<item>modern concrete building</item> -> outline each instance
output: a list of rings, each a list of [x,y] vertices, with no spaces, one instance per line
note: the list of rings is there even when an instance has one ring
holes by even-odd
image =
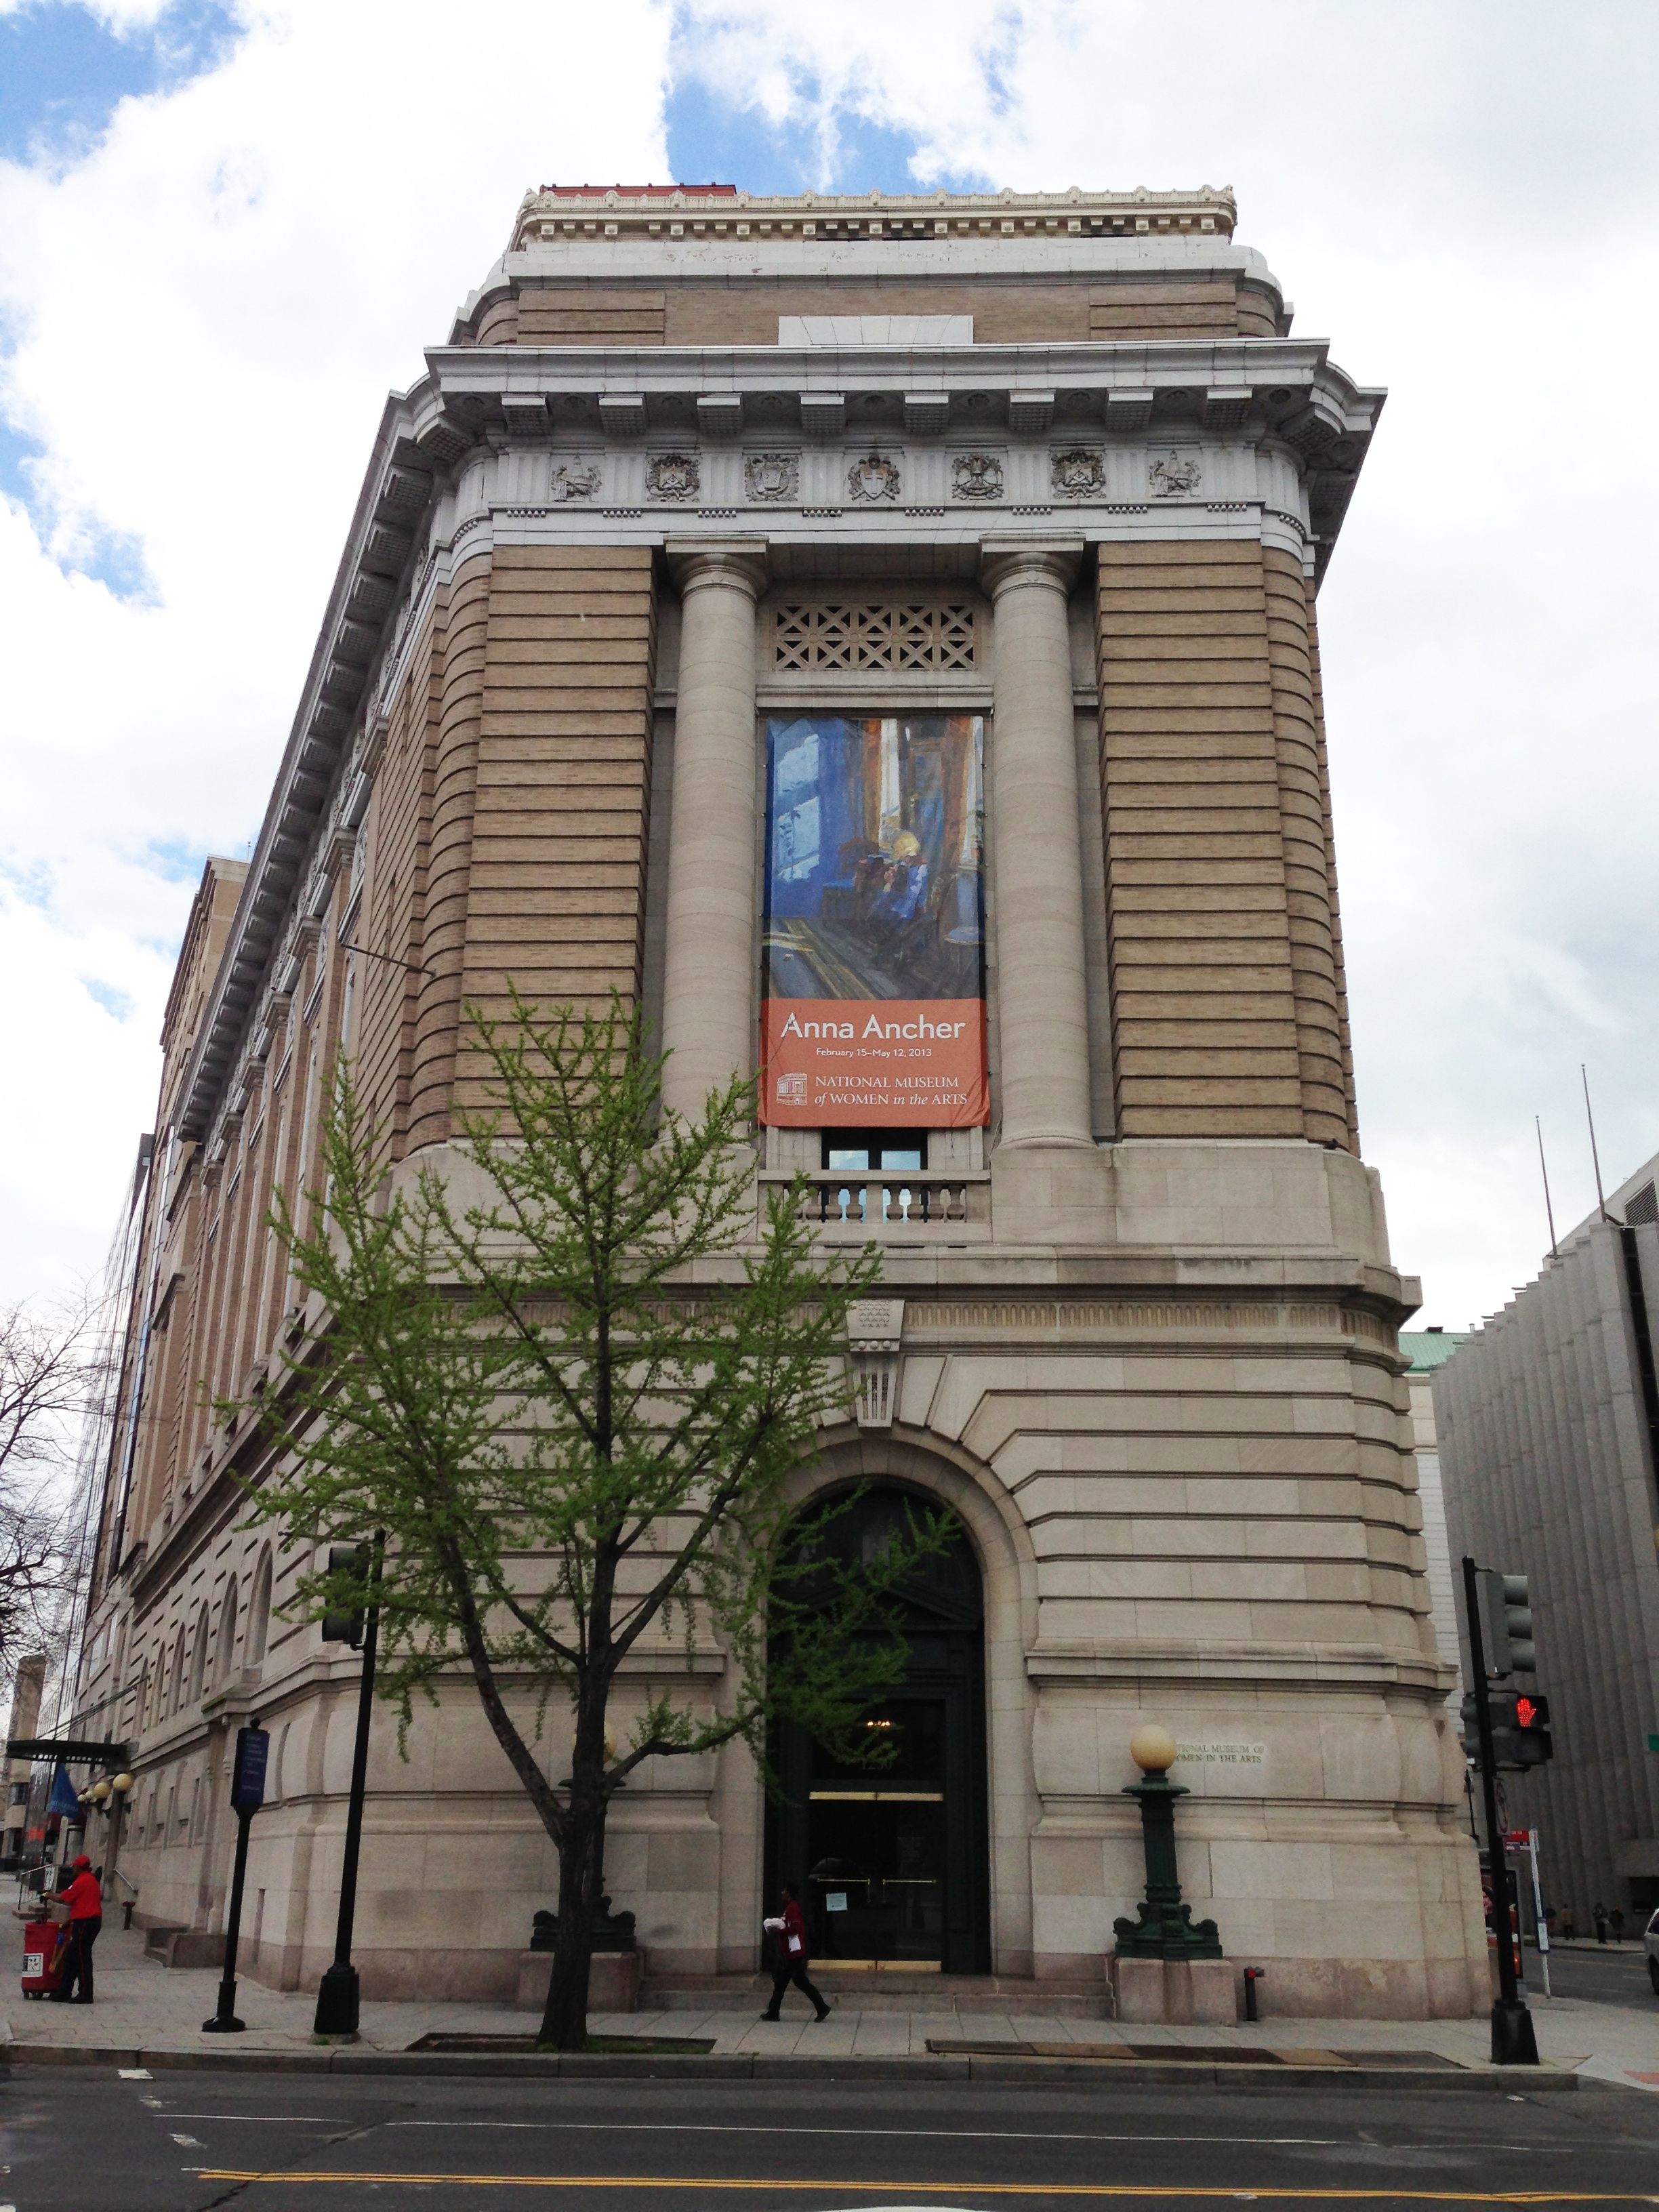
[[[1447,1707],[1455,1721],[1460,1711],[1463,1688],[1460,1648],[1459,1607],[1462,1602],[1450,1552],[1432,1393],[1434,1376],[1468,1335],[1432,1328],[1400,1334],[1400,1351],[1410,1362],[1407,1376],[1431,1619],[1438,1649],[1457,1667],[1457,1676],[1447,1695]]]
[[[1432,1385],[1452,1557],[1529,1577],[1539,1670],[1534,1688],[1548,1698],[1554,1757],[1549,1765],[1504,1780],[1510,1826],[1538,1827],[1546,1899],[1572,1909],[1582,1930],[1595,1902],[1644,1915],[1659,1904],[1659,1413],[1652,1332],[1659,1300],[1659,1158],[1656,1156],[1560,1242],[1540,1273],[1435,1373]]]
[[[477,1093],[462,1008],[500,1006],[509,978],[543,1003],[641,1000],[668,1047],[673,1103],[759,1066],[758,1187],[805,1174],[824,1248],[879,1242],[886,1297],[855,1354],[862,1386],[803,1486],[861,1481],[950,1503],[968,1532],[950,1620],[913,1642],[914,1814],[866,1809],[856,1835],[805,1743],[795,1808],[769,1808],[745,1753],[641,1771],[613,1816],[605,1869],[661,1990],[755,1969],[763,1882],[855,1859],[862,1917],[811,1885],[818,1941],[854,1987],[877,1966],[939,1975],[947,2002],[988,1989],[1099,2008],[1113,1929],[1143,1881],[1128,1738],[1147,1719],[1177,1735],[1183,1880],[1283,2012],[1455,2015],[1486,2002],[1486,1959],[1443,1656],[1435,1647],[1399,1328],[1419,1295],[1390,1260],[1378,1182],[1358,1152],[1321,698],[1315,597],[1382,407],[1291,315],[1224,192],[760,198],[731,190],[577,188],[530,194],[501,258],[381,423],[288,749],[247,874],[209,866],[169,1006],[149,1242],[128,1358],[138,1408],[113,1462],[84,1700],[118,1694],[139,1779],[123,1856],[147,1918],[209,1943],[223,1909],[228,1732],[254,1710],[273,1732],[272,1802],[256,1824],[243,1958],[290,1987],[330,1956],[357,1662],[282,1612],[298,1558],[241,1532],[234,1476],[258,1477],[256,1441],[216,1423],[202,1392],[276,1387],[280,1346],[305,1325],[263,1219],[271,1188],[304,1188],[334,1055],[347,1044],[398,1174],[447,1162],[455,1101]],[[374,1738],[356,1950],[368,1990],[506,1993],[552,1864],[531,1812],[460,1680],[398,1755],[390,1719]]]

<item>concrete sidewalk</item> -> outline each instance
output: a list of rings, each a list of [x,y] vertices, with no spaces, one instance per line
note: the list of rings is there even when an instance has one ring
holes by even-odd
[[[593,2015],[592,2032],[608,2035],[713,2039],[716,2055],[754,2054],[771,2058],[902,2058],[927,2057],[930,2041],[1168,2048],[1171,2058],[1222,2045],[1333,2051],[1342,2054],[1426,2052],[1467,2068],[1484,2068],[1489,2053],[1486,2021],[1409,2022],[1266,2018],[1255,2026],[1175,2027],[1011,2014],[958,2014],[944,2008],[909,2013],[836,2012],[821,2026],[793,1993],[793,2013],[775,2025],[760,2021],[753,2009]],[[95,1951],[97,2002],[90,2008],[15,1998],[9,2007],[7,2041],[28,2046],[31,2052],[118,2048],[175,2053],[313,2052],[314,1993],[281,1993],[241,1979],[236,2005],[247,2033],[230,2037],[204,2033],[201,2023],[216,2010],[219,1976],[211,1970],[169,1970],[144,1957],[141,1935],[106,1928]],[[1572,1999],[1533,2001],[1540,2055],[1547,2063],[1649,2090],[1659,2089],[1659,1999],[1645,2010]],[[421,2038],[437,2032],[525,2035],[535,2027],[534,2015],[484,2004],[366,2001],[362,2007],[360,2048],[386,2053],[405,2051]]]

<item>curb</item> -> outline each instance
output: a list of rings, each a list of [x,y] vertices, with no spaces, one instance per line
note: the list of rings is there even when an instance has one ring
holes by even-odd
[[[645,2079],[783,2081],[810,2080],[995,2083],[1002,2087],[1212,2087],[1283,2095],[1311,2087],[1356,2094],[1559,2094],[1581,2087],[1577,2072],[1547,2069],[1264,2066],[1204,2061],[1075,2060],[1021,2057],[791,2057],[759,2055],[495,2054],[373,2051],[338,2047],[315,2051],[205,2051],[53,2045],[14,2042],[0,2051],[0,2063],[33,2067],[146,2069],[155,2073],[179,2070],[483,2080]]]

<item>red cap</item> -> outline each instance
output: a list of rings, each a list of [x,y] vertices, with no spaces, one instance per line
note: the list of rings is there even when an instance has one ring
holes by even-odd
[[[72,1870],[89,1869],[91,1863],[88,1856],[82,1854],[72,1861]]]

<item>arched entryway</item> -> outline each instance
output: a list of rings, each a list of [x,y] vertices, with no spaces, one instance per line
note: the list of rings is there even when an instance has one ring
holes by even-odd
[[[878,1769],[839,1761],[794,1723],[780,1726],[774,1753],[785,1798],[768,1809],[766,1885],[769,1899],[784,1880],[796,1882],[808,1915],[811,1954],[819,1963],[953,1973],[987,1972],[991,1966],[982,1590],[979,1565],[967,1533],[959,1528],[943,1553],[925,1560],[905,1597],[902,1629],[908,1650],[904,1677],[865,1718],[866,1727],[890,1732],[898,1751],[891,1765]],[[830,1525],[823,1540],[845,1559],[872,1556],[911,1510],[938,1510],[938,1500],[891,1484],[865,1488]]]

